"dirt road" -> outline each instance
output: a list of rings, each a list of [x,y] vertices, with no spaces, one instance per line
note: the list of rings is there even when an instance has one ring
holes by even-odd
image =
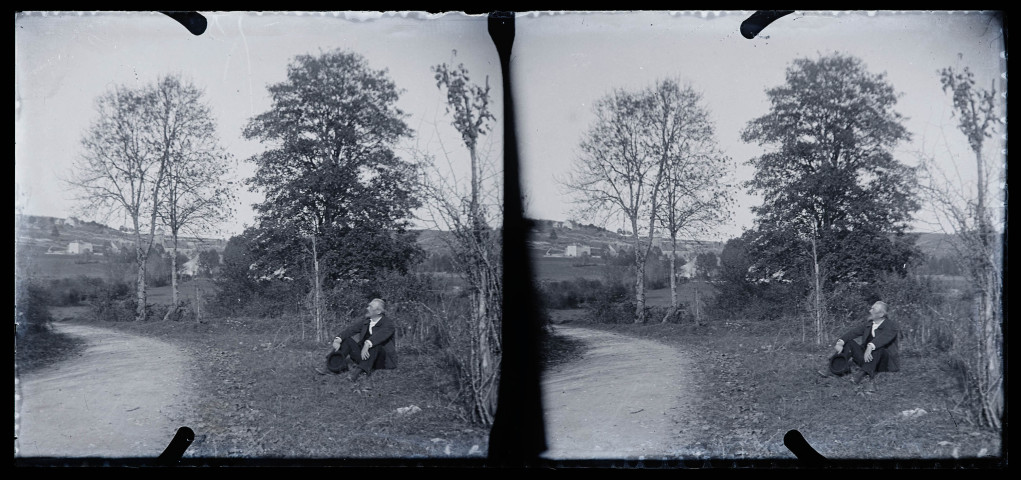
[[[15,397],[15,457],[157,457],[167,446],[179,427],[188,400],[184,386],[189,384],[188,356],[175,346],[156,340],[89,326],[57,323],[53,327],[64,333],[84,338],[88,346],[82,355],[16,379]]]
[[[673,347],[660,343],[597,330],[562,325],[557,327],[557,334],[566,335],[584,342],[587,346],[582,358],[562,365],[546,375],[543,381],[543,390],[549,450],[542,456],[549,459],[571,459],[676,458],[688,441],[679,431],[678,420],[688,418],[695,393],[687,389],[690,359]]]

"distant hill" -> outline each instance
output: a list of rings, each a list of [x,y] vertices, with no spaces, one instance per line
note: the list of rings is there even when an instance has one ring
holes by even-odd
[[[540,219],[532,219],[533,225],[529,241],[529,248],[537,252],[532,254],[544,255],[548,252],[555,254],[564,253],[569,245],[587,246],[594,250],[592,255],[596,255],[595,251],[604,252],[613,249],[630,248],[632,237],[594,225],[575,222]],[[719,254],[723,248],[724,243],[684,239],[678,239],[678,252],[685,256],[710,251]],[[664,250],[670,250],[670,241],[668,237],[658,237],[653,240],[653,246]]]
[[[16,248],[27,253],[67,253],[72,243],[88,244],[94,247],[95,253],[105,253],[112,248],[121,248],[134,244],[134,234],[125,228],[118,229],[92,221],[83,221],[74,217],[65,218],[28,215],[16,215]],[[178,239],[179,247],[186,250],[202,250],[215,249],[221,253],[226,244],[224,239],[183,236]],[[170,249],[173,239],[168,233],[157,230],[156,243]]]
[[[918,233],[919,237],[916,241],[916,245],[925,255],[937,258],[955,257],[957,254],[952,245],[952,236],[947,234],[939,233]]]

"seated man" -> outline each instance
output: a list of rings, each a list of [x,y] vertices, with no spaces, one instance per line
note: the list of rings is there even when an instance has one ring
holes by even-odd
[[[851,360],[862,369],[853,378],[855,383],[865,382],[866,391],[874,391],[874,386],[871,381],[880,372],[899,372],[898,325],[887,316],[887,305],[880,300],[871,307],[868,321],[864,325],[856,326],[841,335],[834,347],[836,352],[834,357],[842,357],[842,362],[835,363],[849,366]],[[851,370],[848,368],[841,372],[832,372],[841,375]],[[854,339],[863,338],[860,344]]]
[[[316,368],[317,373],[325,375],[330,373],[339,374],[352,369],[349,379],[356,383],[363,372],[368,376],[375,369],[392,369],[397,367],[397,359],[395,341],[395,326],[392,320],[384,314],[385,306],[383,300],[377,298],[372,300],[367,307],[364,321],[356,323],[343,330],[333,341],[333,350],[326,356],[326,369]],[[350,368],[352,362],[354,369]]]

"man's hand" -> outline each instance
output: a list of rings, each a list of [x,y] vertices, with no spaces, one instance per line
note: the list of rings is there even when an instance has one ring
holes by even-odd
[[[361,353],[361,359],[366,361],[369,357],[369,349],[370,347],[367,343],[365,346],[364,344]]]
[[[864,360],[867,362],[871,362],[873,358],[872,353],[874,349],[873,343],[872,345],[870,342],[866,348],[864,355]]]
[[[844,344],[843,340],[838,340],[834,347],[837,354],[839,354],[842,352]]]
[[[335,351],[339,350],[339,349],[342,342],[341,336],[340,338],[339,336],[334,339],[332,344],[334,352]]]

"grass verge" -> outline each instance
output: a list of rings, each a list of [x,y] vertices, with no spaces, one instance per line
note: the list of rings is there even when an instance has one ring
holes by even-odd
[[[62,334],[47,328],[40,328],[26,331],[15,338],[15,364],[18,374],[28,374],[36,371],[58,362],[73,358],[83,352],[86,347],[85,343],[79,338]]]

